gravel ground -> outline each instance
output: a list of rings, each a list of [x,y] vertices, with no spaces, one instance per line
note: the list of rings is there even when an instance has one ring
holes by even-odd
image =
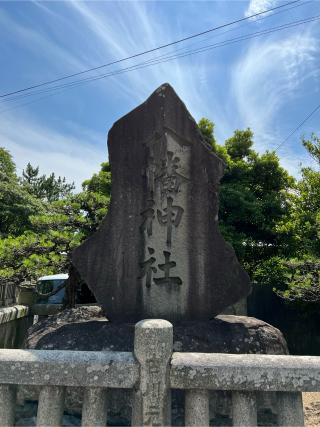
[[[315,392],[317,393],[303,393],[303,400],[305,416],[305,427],[319,427],[320,425],[320,392]]]

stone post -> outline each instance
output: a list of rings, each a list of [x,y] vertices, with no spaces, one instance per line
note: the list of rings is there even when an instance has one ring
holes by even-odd
[[[208,390],[186,390],[185,395],[185,424],[187,427],[200,426],[209,426],[209,394]]]
[[[64,406],[65,387],[49,386],[44,386],[41,390],[39,396],[38,408],[37,417],[37,427],[59,427],[62,425],[62,421]]]
[[[11,385],[0,385],[0,425],[3,427],[10,427],[14,425],[14,414],[16,399],[16,387]]]
[[[169,364],[173,348],[173,331],[172,324],[165,320],[152,319],[140,321],[135,327],[134,354],[140,364],[140,381],[139,388],[134,391],[134,396],[132,422],[133,426],[171,426],[171,398],[169,376]]]
[[[249,427],[253,427],[257,426],[257,416],[256,397],[254,392],[250,392],[234,391],[232,394],[232,406],[233,426]]]
[[[278,425],[285,427],[304,427],[304,416],[302,398],[302,392],[277,392],[278,410]]]
[[[82,412],[82,427],[95,427],[106,426],[107,420],[107,396],[106,389],[100,388],[91,387],[84,390],[84,394]]]

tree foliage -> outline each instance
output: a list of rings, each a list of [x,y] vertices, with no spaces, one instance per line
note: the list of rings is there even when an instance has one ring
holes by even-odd
[[[309,167],[301,169],[301,178],[297,182],[280,166],[278,158],[274,152],[267,152],[260,154],[253,150],[253,133],[250,129],[238,130],[222,145],[218,145],[213,134],[214,126],[207,118],[199,121],[199,127],[206,141],[210,143],[213,151],[226,162],[225,174],[221,181],[220,192],[220,229],[226,239],[233,245],[240,260],[245,266],[254,281],[272,287],[277,294],[288,301],[309,303],[320,302],[319,282],[320,248],[320,170]],[[320,165],[320,139],[313,133],[310,139],[302,138],[302,143],[314,160]]]
[[[89,235],[96,230],[107,211],[110,199],[110,191],[111,175],[108,163],[104,163],[100,172],[84,183],[82,192],[73,195],[74,184],[67,184],[65,177],[56,179],[53,173],[47,177],[45,175],[39,176],[39,168],[28,164],[20,181],[16,175],[15,168],[10,155],[7,151],[3,150],[2,163],[7,167],[3,167],[7,177],[5,182],[9,182],[15,193],[21,195],[21,200],[4,199],[8,196],[8,191],[4,191],[4,186],[0,187],[0,202],[4,208],[4,200],[6,200],[7,210],[2,209],[1,223],[2,239],[0,239],[0,282],[19,284],[24,280],[34,280],[40,276],[68,271],[70,266],[69,253]],[[3,213],[9,212],[9,207],[11,215]],[[30,203],[26,203],[29,199]]]
[[[29,162],[22,174],[22,183],[24,188],[31,194],[43,201],[50,202],[56,201],[68,197],[72,192],[75,188],[74,183],[67,183],[65,177],[60,177],[56,178],[54,173],[51,173],[48,177],[44,175],[39,176],[39,167],[33,167]]]
[[[308,254],[316,257],[320,257],[320,166],[319,143],[319,139],[313,135],[310,140],[302,140],[303,144],[317,164],[317,168],[307,167],[301,169],[301,178],[296,184],[293,191],[288,195],[289,203],[289,208],[286,216],[279,227],[279,232],[286,235],[296,255]]]
[[[293,178],[280,166],[278,158],[274,152],[267,152],[260,154],[253,150],[253,132],[249,129],[236,130],[232,136],[226,140],[224,145],[220,146],[216,143],[211,147],[218,156],[224,152],[223,158],[226,163],[225,173],[221,181],[220,192],[220,207],[219,212],[220,228],[224,236],[234,247],[240,260],[246,267],[249,272],[253,272],[257,264],[262,260],[278,254],[285,253],[288,249],[286,241],[282,239],[277,230],[277,226],[286,213],[288,207],[287,194],[294,182]],[[199,122],[200,130],[203,131],[203,123],[205,126],[206,138],[210,140],[209,131],[213,131],[214,126],[208,126],[207,119]]]
[[[27,230],[32,229],[32,225],[29,217],[35,212],[44,212],[44,207],[43,202],[32,195],[22,187],[16,174],[16,167],[9,152],[5,149],[0,147],[0,238],[5,237],[9,235],[16,236]]]

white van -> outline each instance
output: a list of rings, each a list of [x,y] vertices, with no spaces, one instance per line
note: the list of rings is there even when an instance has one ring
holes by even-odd
[[[56,275],[51,275],[40,277],[37,281],[36,285],[36,289],[39,293],[44,294],[50,293],[56,289],[61,285],[66,282],[68,278],[68,274],[54,274]],[[38,304],[61,304],[64,302],[65,292],[65,286],[53,295],[47,297],[45,296],[37,295],[36,302]]]

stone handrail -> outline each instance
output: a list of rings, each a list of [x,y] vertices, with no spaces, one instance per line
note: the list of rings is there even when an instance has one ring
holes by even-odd
[[[57,426],[61,425],[66,387],[83,387],[82,426],[105,426],[107,417],[106,390],[116,388],[134,388],[132,408],[132,426],[171,426],[170,389],[185,389],[185,426],[209,426],[209,390],[232,390],[232,417],[234,426],[257,426],[256,393],[270,391],[277,393],[278,407],[278,426],[302,426],[304,422],[301,391],[320,391],[320,357],[297,356],[212,354],[198,353],[173,353],[172,325],[168,321],[154,319],[139,322],[135,329],[134,352],[100,352],[44,350],[0,350],[0,425],[5,427],[14,425],[15,385],[41,385],[36,426]]]
[[[64,386],[87,386],[92,387],[96,386],[110,388],[132,388],[137,383],[139,376],[139,367],[132,354],[128,352],[111,352],[42,350],[13,350],[5,349],[0,351],[0,384]]]
[[[172,388],[183,389],[233,390],[262,391],[306,391],[311,392],[320,390],[320,357],[314,356],[261,355],[257,354],[217,354],[195,353],[173,353],[171,362],[170,379]]]

